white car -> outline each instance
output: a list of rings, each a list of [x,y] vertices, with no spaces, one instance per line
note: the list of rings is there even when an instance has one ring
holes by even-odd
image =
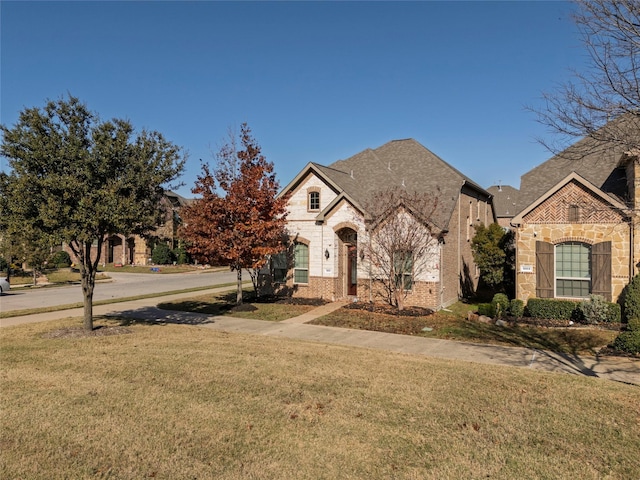
[[[7,277],[0,277],[0,294],[7,292],[10,290],[10,285],[9,281]]]

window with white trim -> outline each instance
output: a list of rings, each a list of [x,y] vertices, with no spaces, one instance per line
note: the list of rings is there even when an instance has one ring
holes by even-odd
[[[318,191],[310,191],[308,194],[308,210],[311,211],[319,211],[320,209],[320,192]]]
[[[309,282],[309,249],[308,245],[296,242],[294,252],[294,283],[300,283],[305,284]]]
[[[401,288],[406,291],[411,290],[413,283],[413,254],[411,251],[403,250],[394,251],[393,257],[396,288]]]

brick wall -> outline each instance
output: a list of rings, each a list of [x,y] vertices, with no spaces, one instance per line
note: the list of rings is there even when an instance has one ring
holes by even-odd
[[[473,294],[477,288],[479,277],[479,273],[476,268],[471,248],[471,241],[475,233],[475,226],[481,223],[487,225],[494,221],[492,208],[487,199],[479,195],[473,190],[463,187],[457,203],[453,212],[448,226],[448,230],[443,247],[442,273],[443,277],[442,306],[447,306],[457,301],[460,297]]]

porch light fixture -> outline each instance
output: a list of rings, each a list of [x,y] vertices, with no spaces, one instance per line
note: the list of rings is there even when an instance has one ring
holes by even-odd
[[[329,249],[325,249],[324,255],[327,260],[328,260],[330,256],[330,252],[327,250]]]

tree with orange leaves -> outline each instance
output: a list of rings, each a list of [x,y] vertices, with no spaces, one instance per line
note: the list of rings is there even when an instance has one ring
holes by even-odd
[[[248,269],[257,295],[258,291],[258,273],[268,260],[269,256],[285,250],[286,197],[277,197],[279,187],[272,164],[261,153],[261,148],[254,139],[247,124],[243,122],[239,136],[230,132],[229,141],[216,154],[217,164],[213,172],[207,164],[202,165],[202,174],[198,177],[192,192],[199,196],[193,203],[182,210],[181,215],[183,221],[182,234],[188,245],[188,250],[195,259],[204,263],[228,266],[237,272],[237,305],[242,304],[242,269]]]

